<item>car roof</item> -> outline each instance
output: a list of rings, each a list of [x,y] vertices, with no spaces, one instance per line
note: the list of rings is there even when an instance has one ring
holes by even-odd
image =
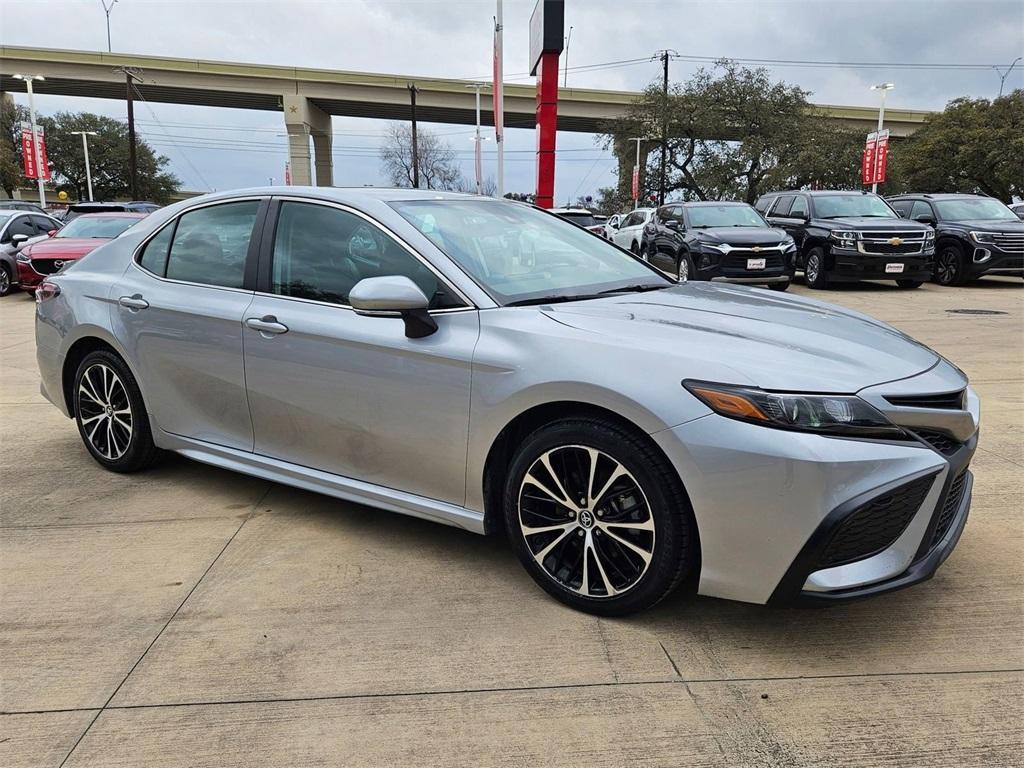
[[[911,198],[945,199],[990,199],[988,196],[968,193],[902,193],[885,198],[888,199]]]
[[[675,204],[690,208],[720,206],[744,206],[749,207],[748,203],[741,201],[688,201],[690,202],[677,203]]]
[[[552,208],[548,210],[553,213],[559,214],[572,213],[570,214],[595,215],[590,210],[582,208]]]
[[[75,218],[75,220],[84,219],[97,219],[120,218],[141,219],[146,218],[149,214],[140,212],[126,211],[105,211],[107,212],[85,213]]]

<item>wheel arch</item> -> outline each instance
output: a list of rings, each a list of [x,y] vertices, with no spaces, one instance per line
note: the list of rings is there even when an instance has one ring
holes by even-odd
[[[82,360],[90,353],[96,351],[108,351],[117,356],[129,368],[138,383],[138,376],[122,351],[110,340],[103,335],[94,331],[80,336],[70,345],[64,355],[61,370],[61,391],[68,414],[73,418],[75,417],[75,408],[73,392],[75,375]]]

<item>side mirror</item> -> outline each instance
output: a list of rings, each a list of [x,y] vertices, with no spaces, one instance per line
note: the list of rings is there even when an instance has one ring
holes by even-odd
[[[663,223],[666,228],[676,231],[680,229],[680,223],[676,220],[670,219],[666,219]]]
[[[913,218],[918,222],[928,224],[934,226],[936,222],[933,216],[927,215],[919,215]]]
[[[11,241],[15,247],[20,247],[29,239],[29,235],[21,233],[17,233],[19,234],[15,234],[11,237]]]
[[[47,232],[47,236],[51,238],[55,236],[56,235],[58,230],[56,229],[52,229],[54,230],[50,230]]]
[[[438,327],[436,322],[428,312],[429,300],[418,286],[406,276],[395,275],[389,276],[366,278],[358,282],[349,293],[349,301],[354,311],[361,315],[374,316],[392,316],[397,313],[404,319],[406,336],[410,338],[420,338],[428,336],[437,331]]]

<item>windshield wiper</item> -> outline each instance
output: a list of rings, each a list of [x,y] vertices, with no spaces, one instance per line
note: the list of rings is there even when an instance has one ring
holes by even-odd
[[[668,288],[670,284],[635,284],[632,285],[600,291],[598,295],[604,295],[620,293],[637,292],[644,292]]]
[[[539,305],[553,303],[559,303],[582,300],[597,298],[601,294],[579,294],[575,295],[553,295],[522,299],[506,303],[504,306],[509,307]]]

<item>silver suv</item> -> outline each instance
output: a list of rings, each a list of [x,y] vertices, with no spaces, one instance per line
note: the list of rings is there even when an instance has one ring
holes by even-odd
[[[76,421],[85,446],[99,464],[119,473],[142,470],[166,451],[271,480],[482,533],[504,531],[530,574],[551,595],[579,609],[612,616],[647,608],[685,582],[705,595],[755,602],[838,601],[896,589],[928,578],[956,545],[968,513],[980,406],[963,373],[930,350],[880,322],[827,304],[743,286],[677,282],[620,249],[547,212],[515,202],[417,190],[353,190],[288,187],[215,194],[165,208],[42,284],[37,293],[37,344],[44,396]]]

